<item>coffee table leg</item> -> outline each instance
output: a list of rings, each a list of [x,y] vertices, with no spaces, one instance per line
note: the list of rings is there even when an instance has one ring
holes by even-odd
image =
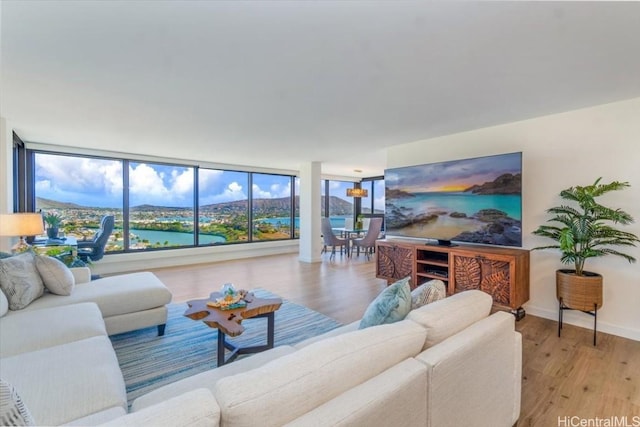
[[[268,321],[267,330],[267,348],[270,349],[274,347],[274,331],[275,321],[274,312],[271,312],[267,314],[267,323]]]
[[[218,329],[217,346],[217,366],[219,367],[224,365],[225,363],[225,335],[222,331]]]
[[[219,367],[234,360],[238,355],[255,353],[274,348],[274,338],[275,320],[274,311],[253,317],[257,318],[267,317],[267,344],[248,347],[237,347],[231,343],[226,341],[226,335],[218,328],[217,349],[217,366]],[[226,349],[232,350],[228,357],[226,356]]]

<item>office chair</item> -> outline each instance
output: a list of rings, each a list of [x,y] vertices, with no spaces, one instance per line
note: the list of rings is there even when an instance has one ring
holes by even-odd
[[[92,261],[97,261],[103,258],[106,245],[114,228],[115,219],[113,215],[107,215],[102,218],[100,228],[92,240],[82,241],[78,241],[78,257],[85,261],[91,260]]]

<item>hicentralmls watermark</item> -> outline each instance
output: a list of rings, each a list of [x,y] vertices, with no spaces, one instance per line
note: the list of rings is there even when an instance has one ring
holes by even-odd
[[[640,416],[622,416],[600,417],[588,418],[577,416],[558,416],[558,427],[640,427]]]

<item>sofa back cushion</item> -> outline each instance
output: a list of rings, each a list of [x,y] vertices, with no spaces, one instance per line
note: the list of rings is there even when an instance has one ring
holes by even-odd
[[[403,360],[416,355],[421,351],[426,335],[425,328],[407,320],[354,331],[313,343],[293,353],[272,361],[258,368],[219,380],[215,389],[215,396],[221,408],[221,424],[227,426],[280,426],[294,419],[379,374]]]
[[[406,318],[423,326],[427,331],[427,336],[423,349],[426,349],[440,342],[462,330],[479,320],[488,316],[491,310],[493,299],[489,294],[478,290],[468,290],[434,302],[411,311]]]

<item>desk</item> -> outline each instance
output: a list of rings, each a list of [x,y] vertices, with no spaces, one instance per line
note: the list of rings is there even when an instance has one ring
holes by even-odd
[[[48,248],[55,247],[61,249],[61,252],[65,252],[65,247],[69,247],[69,250],[74,258],[77,256],[78,243],[76,237],[72,236],[68,236],[62,239],[35,239],[32,244],[36,253],[43,254],[47,252]]]

